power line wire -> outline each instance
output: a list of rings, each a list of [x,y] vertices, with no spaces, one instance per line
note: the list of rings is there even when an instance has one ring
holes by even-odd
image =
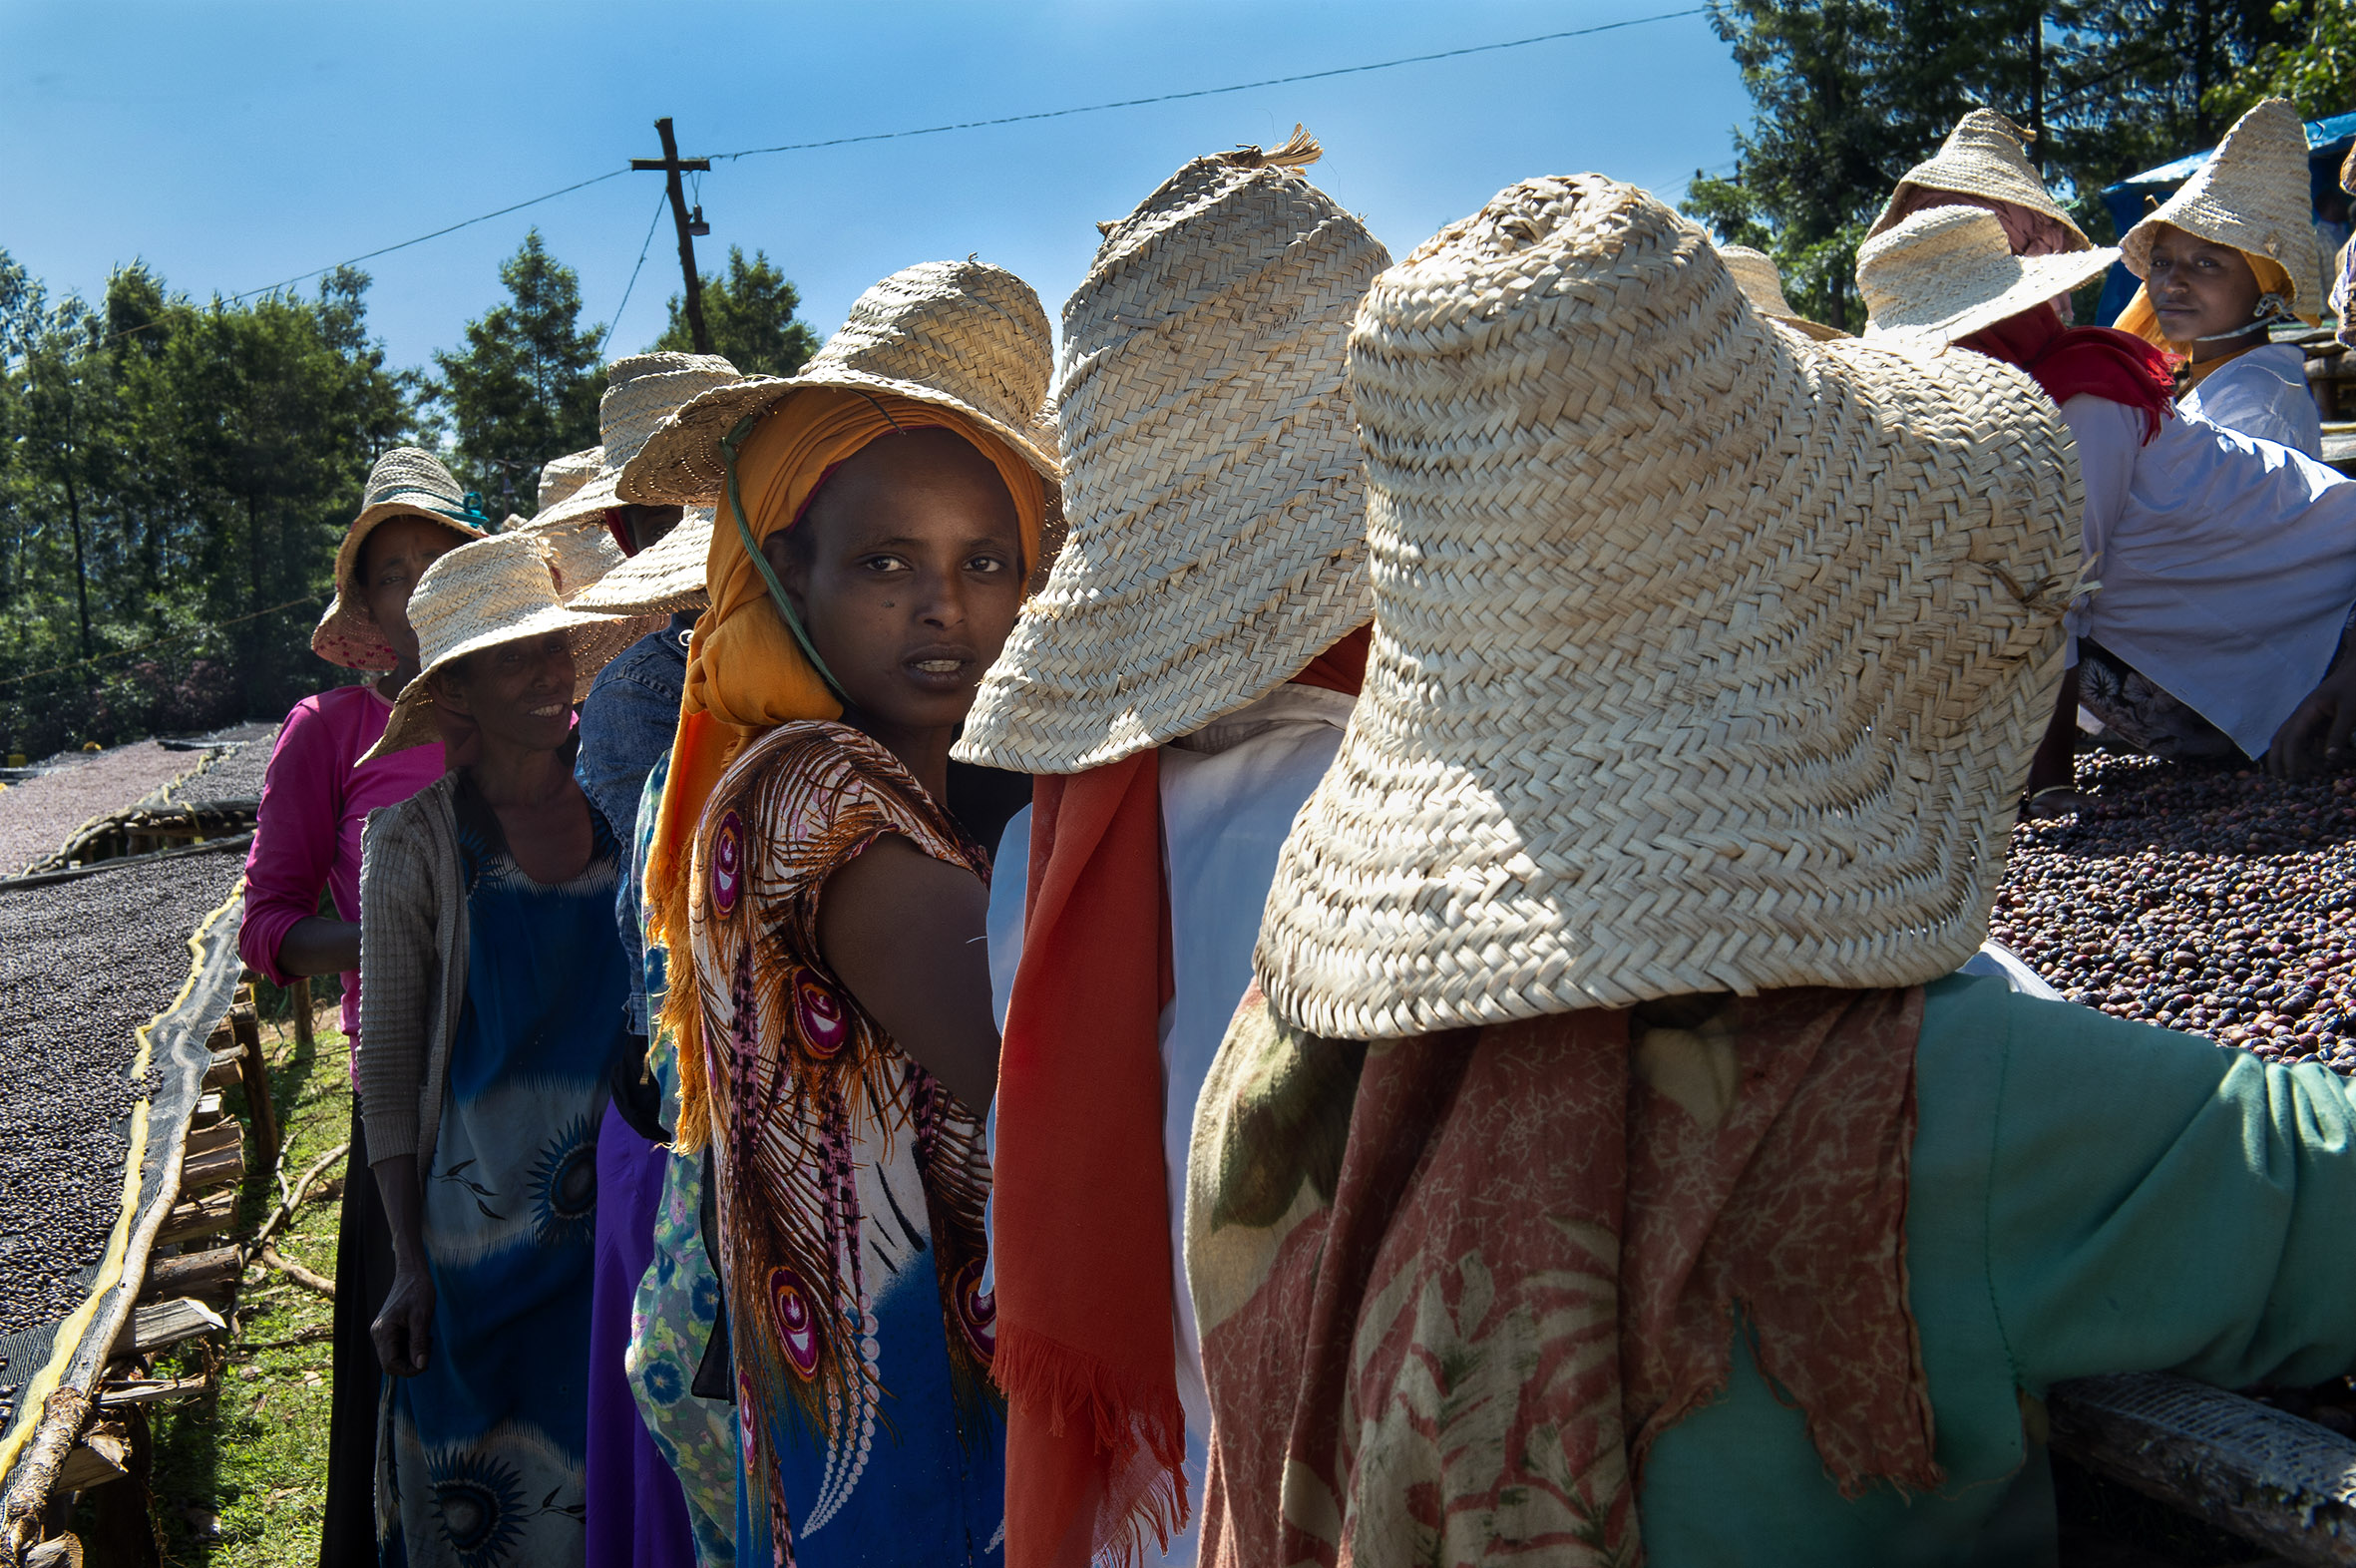
[[[709,155],[713,159],[737,160],[759,155],[816,150],[1030,122],[1223,95],[1457,58],[1594,35],[1651,23],[1707,14],[1707,7],[1692,7],[1671,12],[1499,42],[1230,85],[892,132],[865,134]]]
[[[652,237],[668,202],[667,190],[659,196],[639,253],[620,301],[600,338],[596,358],[601,362],[607,345],[634,288],[634,284],[649,251]]]

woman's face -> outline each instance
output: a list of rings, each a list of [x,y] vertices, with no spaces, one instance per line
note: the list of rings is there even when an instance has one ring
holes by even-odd
[[[418,581],[433,562],[465,542],[455,531],[421,518],[403,515],[377,525],[361,544],[357,571],[362,604],[384,638],[405,662],[418,658],[418,641],[406,615],[406,605]]]
[[[437,703],[473,723],[483,736],[526,750],[543,751],[562,747],[569,741],[576,668],[567,634],[561,630],[483,648],[433,672],[432,687]]]
[[[2206,240],[2164,223],[2157,228],[2151,248],[2146,288],[2162,332],[2170,342],[2185,343],[2222,334],[2257,330],[2254,313],[2262,291],[2247,257],[2235,247]]]
[[[908,730],[951,728],[965,720],[985,669],[996,658],[1017,617],[1024,576],[1020,531],[1013,502],[995,468],[967,442],[946,429],[929,428],[876,440],[834,471],[797,526],[771,534],[762,546],[814,643],[854,706],[870,717]]]

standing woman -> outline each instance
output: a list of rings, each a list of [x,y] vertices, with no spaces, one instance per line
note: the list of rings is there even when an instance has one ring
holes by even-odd
[[[337,687],[299,701],[285,719],[267,769],[246,868],[246,904],[238,943],[243,964],[282,986],[299,978],[338,974],[342,981],[341,1027],[356,1056],[359,1012],[359,897],[362,827],[368,812],[415,795],[444,771],[439,743],[361,763],[383,734],[397,695],[419,671],[418,644],[405,612],[413,587],[434,560],[482,535],[483,518],[440,462],[422,449],[402,446],[377,460],[335,563],[335,599],[311,638],[314,652],[334,665],[385,673],[361,684]],[[328,1477],[321,1538],[321,1568],[352,1568],[374,1560],[372,1489],[379,1372],[368,1326],[392,1280],[390,1241],[372,1183],[354,1178],[345,1182],[337,1257]],[[354,1099],[347,1170],[365,1171],[367,1158],[360,1106]],[[332,898],[334,919],[318,915],[322,890]]]
[[[2321,458],[2320,416],[2305,377],[2305,352],[2296,343],[2272,343],[2268,327],[2280,321],[2320,321],[2312,294],[2322,261],[2314,230],[2304,128],[2288,101],[2268,98],[2241,117],[2197,174],[2121,239],[2121,260],[2144,281],[2115,324],[2184,358],[2189,383],[2177,403],[2182,413]]]
[[[984,945],[988,856],[949,795],[949,746],[1015,619],[1057,465],[1035,431],[1051,368],[1051,335],[1035,293],[1003,269],[973,261],[925,263],[885,279],[857,300],[844,327],[792,382],[759,377],[697,397],[657,434],[624,475],[622,493],[658,502],[666,483],[722,493],[678,729],[647,870],[651,933],[678,965],[661,1019],[679,1041],[680,1145],[712,1149],[721,1274],[741,1442],[736,1562],[926,1566],[1002,1560],[1004,1409],[990,1382],[995,1340],[983,1216],[990,1183],[982,1124],[994,1088],[997,1049]]]
[[[430,742],[438,708],[469,723],[475,759],[368,822],[363,876],[363,1096],[372,1166],[392,1229],[396,1276],[373,1333],[391,1387],[379,1436],[376,1495],[381,1561],[466,1568],[493,1561],[557,1565],[582,1562],[590,1266],[595,1209],[595,1137],[621,1014],[625,968],[610,912],[618,875],[615,838],[574,779],[573,705],[633,627],[563,607],[539,540],[506,534],[453,552],[424,577],[412,604],[425,669],[404,691],[375,756]]]

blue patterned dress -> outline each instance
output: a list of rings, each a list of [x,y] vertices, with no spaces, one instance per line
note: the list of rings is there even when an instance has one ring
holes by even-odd
[[[619,861],[614,836],[592,807],[593,856],[582,874],[559,886],[534,883],[510,856],[495,814],[462,774],[455,803],[469,922],[468,980],[421,1218],[436,1294],[427,1370],[413,1378],[388,1378],[379,1438],[377,1504],[381,1564],[441,1568],[554,1568],[582,1562],[589,1337],[596,1190],[594,1142],[607,1097],[606,1071],[621,1026],[625,964],[612,916]]]

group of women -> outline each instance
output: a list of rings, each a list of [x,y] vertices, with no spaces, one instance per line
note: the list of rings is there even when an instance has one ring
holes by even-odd
[[[1194,159],[1110,225],[1054,339],[1033,290],[983,261],[920,263],[880,281],[796,377],[745,377],[711,356],[648,354],[612,366],[599,447],[547,465],[538,515],[494,531],[429,453],[388,453],[345,542],[317,651],[376,677],[298,705],[273,760],[249,868],[245,958],[273,978],[341,972],[357,1089],[339,1279],[325,1563],[692,1565],[1170,1562],[1997,1563],[2052,1556],[2039,1398],[2055,1378],[2148,1367],[2238,1383],[2356,1365],[2356,1108],[2339,1082],[1968,979],[2015,817],[2064,810],[2079,712],[2169,758],[2249,753],[2294,776],[2334,761],[2356,716],[2337,641],[2356,601],[2356,489],[2315,463],[2266,330],[2317,285],[2276,209],[2280,104],[2245,119],[2193,187],[2125,238],[2145,333],[2069,326],[2068,293],[2110,264],[2042,189],[2010,124],[1981,110],[1898,188],[1861,256],[1862,339],[1794,317],[1763,257],[1721,249],[1648,195],[1593,175],[1522,183],[1398,262],[1308,176],[1312,139]]]

